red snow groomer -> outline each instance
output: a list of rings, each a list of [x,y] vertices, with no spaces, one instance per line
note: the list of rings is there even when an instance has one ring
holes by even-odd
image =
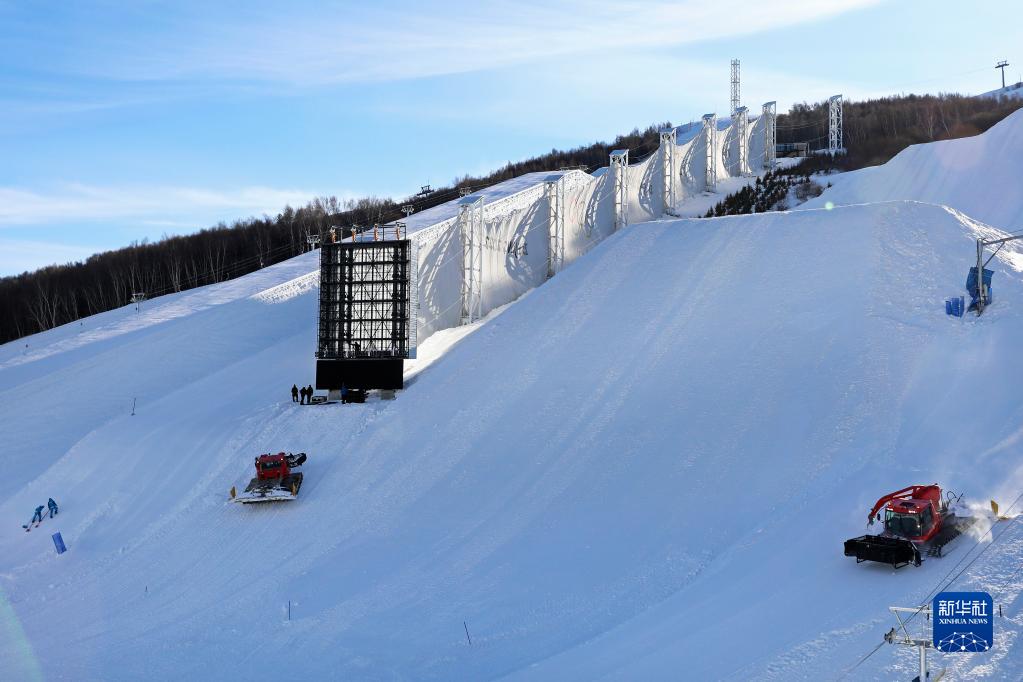
[[[296,498],[303,479],[303,474],[291,470],[300,466],[308,459],[305,453],[291,454],[280,453],[276,454],[264,454],[255,458],[256,475],[241,494],[236,494],[235,488],[231,488],[231,502],[251,503],[292,500]]]
[[[942,548],[976,522],[974,517],[957,515],[953,510],[963,496],[948,492],[944,500],[938,484],[924,486],[914,485],[881,497],[868,514],[868,525],[881,518],[880,509],[884,508],[884,531],[879,535],[865,535],[844,541],[844,555],[856,558],[857,562],[870,561],[890,564],[896,569],[911,563],[918,567],[922,562],[921,551],[930,556],[942,557]]]

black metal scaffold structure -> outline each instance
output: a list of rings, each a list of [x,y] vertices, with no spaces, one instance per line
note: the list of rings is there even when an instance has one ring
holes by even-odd
[[[321,247],[316,385],[318,389],[335,390],[346,389],[401,389],[404,359],[415,357],[416,331],[416,263],[415,245],[408,238],[377,241],[346,241],[325,243]]]

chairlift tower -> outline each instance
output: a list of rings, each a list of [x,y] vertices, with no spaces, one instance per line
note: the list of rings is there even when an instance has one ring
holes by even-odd
[[[985,268],[1006,243],[1023,239],[1023,235],[1016,235],[998,239],[988,239],[978,238],[976,245],[976,308],[978,316],[982,314],[987,303],[990,299],[990,292],[984,278]],[[991,256],[984,260],[985,249],[990,246],[997,246]]]
[[[730,113],[734,116],[740,107],[740,60],[734,58],[731,62],[731,94]]]
[[[552,277],[562,269],[564,260],[565,220],[565,184],[563,175],[553,175],[546,178],[545,183],[545,191],[549,207],[548,227],[549,233],[549,243],[547,265],[547,278]]]
[[[829,105],[829,145],[828,150],[830,154],[834,155],[840,152],[843,148],[843,115],[842,108],[843,104],[842,95],[840,94],[831,97],[828,101]]]
[[[735,112],[733,116],[733,126],[737,137],[738,155],[738,162],[737,175],[741,176],[745,176],[749,174],[748,151],[748,109],[745,107],[739,107]]]
[[[461,321],[463,325],[471,323],[481,318],[482,300],[483,221],[483,197],[465,197],[459,203],[459,213],[458,218],[463,248],[463,257],[461,303]]]
[[[763,104],[762,113],[765,119],[765,154],[763,166],[768,170],[773,170],[776,160],[776,102],[772,101]]]
[[[1004,90],[1006,86],[1005,81],[1005,69],[1010,63],[1006,60],[1002,60],[997,63],[995,68],[1001,70],[1002,89]]]
[[[628,150],[613,150],[610,155],[610,170],[613,174],[614,192],[614,225],[616,231],[628,226],[628,180],[627,176],[628,164]]]
[[[675,169],[675,149],[677,142],[677,133],[674,127],[660,130],[660,148],[662,163],[662,181],[663,213],[675,216],[677,199],[676,194]]]
[[[901,613],[927,616],[923,627],[926,631],[926,623],[931,622],[931,614],[932,610],[930,606],[924,605],[919,607],[889,607],[890,611],[894,614],[899,624],[898,628],[894,627],[884,636],[884,641],[890,644],[898,644],[917,648],[919,657],[919,680],[924,681],[928,680],[927,649],[933,646],[932,637],[926,636],[915,638],[911,635],[906,626],[908,622],[901,617]],[[924,631],[921,635],[927,635]]]
[[[320,241],[320,234],[318,233],[307,232],[306,239],[309,250],[314,250],[319,247]]]
[[[717,125],[716,114],[711,113],[703,116],[703,130],[706,141],[706,191],[715,191],[716,187],[716,173],[717,163],[716,146],[715,142],[716,138],[716,129]]]

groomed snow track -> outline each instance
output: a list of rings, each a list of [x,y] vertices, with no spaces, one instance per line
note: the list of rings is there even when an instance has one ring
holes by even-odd
[[[957,564],[988,546],[964,536],[953,553],[908,572],[855,563],[842,555],[842,540],[863,531],[863,514],[880,492],[931,479],[1008,506],[1021,490],[1023,287],[1017,250],[998,254],[996,302],[982,317],[945,317],[942,299],[961,290],[975,234],[996,231],[952,209],[910,200],[709,220],[674,220],[632,225],[577,256],[574,265],[481,323],[431,334],[398,401],[301,407],[290,402],[289,386],[309,380],[315,336],[315,253],[237,279],[102,315],[0,347],[0,455],[10,490],[0,507],[0,678],[98,680],[193,678],[270,679],[834,679],[874,648],[890,625],[887,606],[921,603]],[[954,585],[991,591],[1005,608],[994,653],[946,660],[958,678],[1021,678],[1023,531],[1014,521]],[[279,450],[309,452],[301,498],[287,505],[230,505],[227,489],[249,478],[254,454]],[[892,647],[869,658],[850,679],[909,679],[914,655]],[[48,495],[61,505],[60,517],[27,535],[19,527]],[[56,556],[48,533],[61,530],[69,552]]]

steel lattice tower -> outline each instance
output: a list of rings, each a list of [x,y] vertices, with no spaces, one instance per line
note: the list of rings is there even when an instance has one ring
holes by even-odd
[[[564,176],[549,176],[545,181],[545,189],[549,207],[548,229],[549,233],[549,245],[547,265],[547,274],[548,278],[552,277],[561,270],[564,262],[565,218],[565,195]]]
[[[676,208],[675,158],[674,154],[677,140],[676,128],[660,130],[660,149],[662,160],[662,173],[663,185],[662,189],[663,201],[663,210],[665,214],[674,215]]]
[[[706,142],[706,163],[705,182],[707,191],[714,191],[716,188],[716,170],[717,166],[716,147],[716,114],[711,114],[703,115],[703,130]]]
[[[469,324],[481,318],[482,304],[483,216],[483,202],[482,197],[463,199],[459,204],[459,223],[463,248],[462,297],[461,319],[463,324]]]
[[[843,104],[842,95],[841,94],[829,97],[829,145],[828,149],[831,154],[835,154],[843,149],[843,115],[842,108]]]
[[[730,112],[733,116],[741,106],[740,99],[740,60],[734,58],[731,62],[731,101]]]
[[[765,169],[770,170],[774,168],[776,157],[776,102],[772,101],[763,104],[762,113],[765,119],[765,152],[763,165]]]
[[[733,115],[733,128],[737,137],[738,153],[738,163],[737,174],[743,176],[749,174],[748,151],[748,109],[745,107],[739,107]]]
[[[610,170],[613,174],[614,191],[615,231],[628,226],[628,206],[627,202],[628,192],[628,150],[613,150],[610,155]]]

